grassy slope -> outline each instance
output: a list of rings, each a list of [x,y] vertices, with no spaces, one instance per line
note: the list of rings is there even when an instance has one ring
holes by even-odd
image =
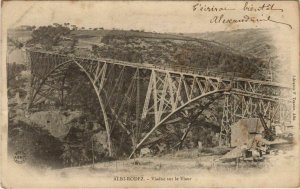
[[[191,57],[195,60],[190,61],[189,59],[183,61],[185,65],[192,66],[209,67],[215,68],[218,64],[218,70],[224,71],[228,71],[229,67],[234,67],[234,70],[240,70],[240,67],[251,67],[255,70],[262,65],[255,57],[267,60],[271,56],[273,56],[275,47],[270,43],[271,40],[268,34],[267,30],[257,29],[253,29],[249,30],[237,30],[229,32],[220,32],[180,34],[160,33],[144,32],[117,30],[82,30],[72,31],[69,37],[75,37],[79,39],[78,47],[90,49],[93,44],[100,44],[103,37],[108,35],[125,38],[135,38],[135,40],[131,40],[124,45],[123,46],[115,43],[111,44],[105,44],[105,46],[109,46],[113,51],[114,55],[106,53],[105,57],[118,59],[117,53],[122,57],[121,60],[131,60],[126,56],[131,56],[132,52],[145,59],[150,59],[153,63],[160,62],[178,63],[178,59],[174,55],[181,56],[186,52],[186,56]],[[22,32],[11,33],[19,37],[26,38],[30,36],[30,32]],[[168,52],[172,48],[177,53]],[[141,48],[146,44],[146,48],[141,51]],[[178,55],[178,50],[181,51],[182,55]],[[184,43],[186,45],[180,45]]]
[[[168,39],[179,40],[194,40],[195,38],[199,39],[204,42],[215,44],[219,44],[221,46],[229,48],[234,51],[249,55],[253,54],[260,58],[268,57],[270,55],[274,55],[275,48],[272,44],[270,35],[268,34],[268,30],[260,29],[249,29],[247,30],[236,30],[228,32],[221,31],[221,32],[195,33],[178,34],[162,33],[140,32],[133,31],[115,30],[82,30],[72,31],[70,35],[80,39],[88,41],[94,41],[95,39],[99,39],[95,42],[100,42],[101,38],[106,35],[115,35],[130,36],[146,38]],[[25,39],[29,39],[32,31],[9,31],[9,36]]]
[[[106,40],[102,41],[105,45],[102,44],[100,48],[96,50],[97,56],[126,61],[143,63],[144,62],[154,64],[178,64],[186,66],[205,68],[219,72],[239,72],[241,77],[250,77],[254,79],[263,79],[264,76],[258,71],[261,67],[265,67],[264,62],[255,57],[246,51],[239,51],[218,42],[207,40],[208,37],[201,38],[193,36],[185,36],[173,34],[163,34],[144,32],[120,31],[110,31],[112,32],[102,31],[89,31],[92,37],[83,39],[86,40],[95,41],[95,38],[101,38],[105,35]],[[242,39],[241,35],[238,39]],[[254,45],[249,47],[253,48]]]
[[[228,32],[221,31],[221,32],[200,33],[196,33],[184,34],[186,36],[206,39],[211,41],[215,41],[222,44],[227,45],[232,48],[238,50],[242,53],[251,55],[260,58],[264,58],[268,59],[270,57],[274,56],[275,52],[275,47],[272,43],[272,39],[267,29],[250,29],[246,30],[244,29],[242,30],[236,30]]]

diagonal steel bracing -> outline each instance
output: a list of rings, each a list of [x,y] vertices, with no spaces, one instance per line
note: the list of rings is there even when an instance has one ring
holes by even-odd
[[[194,108],[194,104],[200,99],[218,93],[224,94],[224,102],[221,132],[226,136],[230,131],[230,125],[239,119],[251,117],[256,117],[260,112],[274,124],[284,124],[291,119],[289,113],[289,99],[290,91],[289,87],[278,83],[240,78],[234,78],[224,75],[216,75],[212,76],[207,72],[199,69],[187,68],[181,68],[177,66],[157,66],[149,64],[141,64],[101,58],[97,59],[84,58],[39,51],[27,51],[29,62],[29,67],[32,74],[31,86],[32,90],[30,105],[38,102],[42,99],[50,99],[55,91],[63,88],[64,71],[68,69],[70,65],[75,65],[86,75],[93,86],[99,102],[109,141],[112,133],[116,125],[120,126],[125,132],[131,136],[133,145],[133,151],[130,157],[136,152],[158,127],[162,126],[165,122],[178,112],[187,115],[188,108]],[[110,143],[110,153],[112,156],[112,147]],[[61,99],[63,99],[63,92],[60,91]]]

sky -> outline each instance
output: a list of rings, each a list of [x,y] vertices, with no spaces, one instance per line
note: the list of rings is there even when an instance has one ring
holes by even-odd
[[[103,27],[107,29],[117,28],[120,29],[136,29],[148,31],[182,33],[195,33],[211,31],[219,31],[248,28],[285,27],[274,23],[236,24],[210,24],[209,22],[214,15],[226,14],[226,17],[239,17],[246,13],[239,11],[219,12],[209,12],[193,11],[193,5],[198,2],[191,1],[179,2],[180,1],[172,2],[168,1],[164,2],[152,1],[103,1],[99,2],[95,1],[84,1],[80,2],[70,1],[56,1],[52,2],[42,1],[36,1],[32,2],[28,1],[6,1],[4,4],[3,24],[7,27],[15,27],[19,25],[37,25],[35,26],[48,25],[54,23],[63,23],[67,22],[82,27]],[[234,7],[239,10],[244,6],[244,2],[227,3],[218,1],[220,2],[201,2],[202,6],[209,6],[222,7],[226,6],[231,8]],[[286,12],[284,16],[290,13]]]

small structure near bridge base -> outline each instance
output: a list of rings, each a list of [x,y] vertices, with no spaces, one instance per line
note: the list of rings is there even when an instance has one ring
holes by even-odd
[[[231,126],[231,147],[236,147],[241,146],[246,144],[247,146],[252,145],[248,143],[251,143],[256,135],[261,134],[264,130],[264,129],[261,122],[258,118],[249,118],[247,119],[242,119],[237,122]]]

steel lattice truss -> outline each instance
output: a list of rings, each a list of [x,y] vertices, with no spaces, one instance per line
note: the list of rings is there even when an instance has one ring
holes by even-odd
[[[98,99],[109,140],[112,131],[115,126],[119,126],[129,134],[133,136],[134,151],[131,155],[144,143],[155,130],[178,112],[183,112],[183,114],[190,109],[195,108],[195,104],[201,99],[216,94],[224,94],[224,103],[221,133],[229,133],[231,124],[242,118],[256,117],[258,113],[262,113],[266,117],[274,124],[285,124],[291,120],[289,102],[290,89],[286,86],[270,82],[253,80],[242,78],[233,78],[221,76],[213,76],[200,70],[190,69],[174,66],[157,66],[149,64],[143,64],[126,62],[108,59],[98,59],[75,57],[46,52],[26,50],[29,68],[31,72],[31,96],[29,106],[31,107],[43,101],[48,100],[58,102],[62,102],[64,98],[64,87],[65,73],[71,65],[77,67],[86,75],[93,86]],[[141,136],[141,131],[146,132],[146,135]]]

